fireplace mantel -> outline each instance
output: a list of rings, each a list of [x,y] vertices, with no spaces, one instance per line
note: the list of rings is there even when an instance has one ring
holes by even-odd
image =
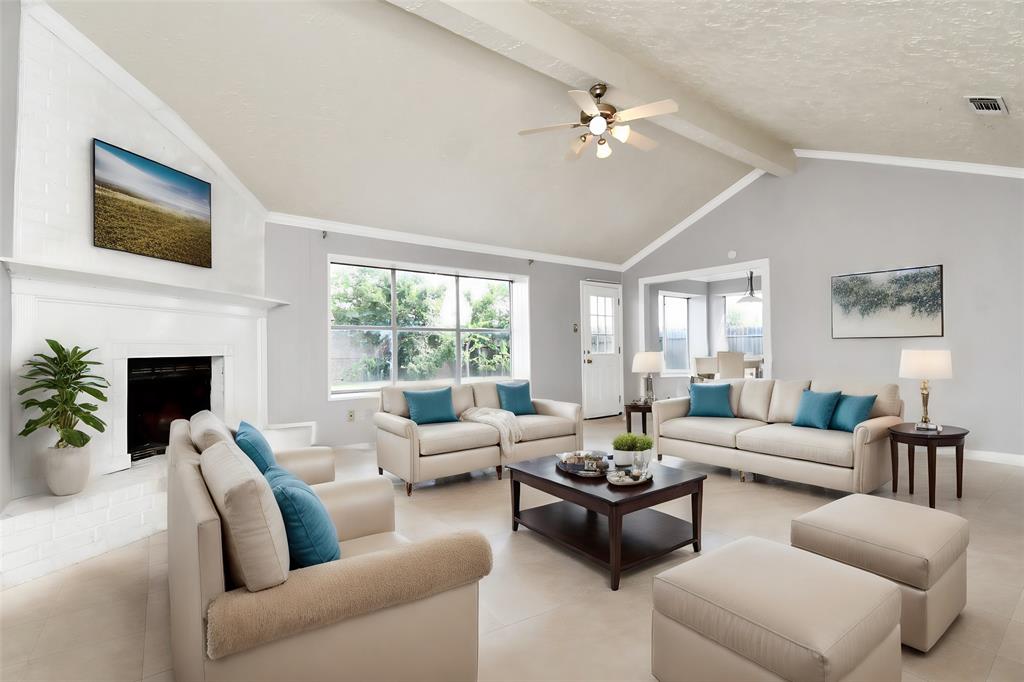
[[[50,265],[9,257],[0,257],[0,260],[14,278],[40,280],[84,286],[160,295],[183,299],[242,306],[263,310],[267,310],[289,304],[285,301],[259,296],[170,284],[148,280],[124,277],[89,270]]]

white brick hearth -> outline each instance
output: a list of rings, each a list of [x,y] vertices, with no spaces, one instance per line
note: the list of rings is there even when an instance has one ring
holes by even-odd
[[[60,497],[44,494],[21,498],[8,505],[0,517],[0,574],[3,588],[22,583],[164,530],[167,524],[166,489],[166,455],[159,455],[136,463],[129,469],[93,479],[85,491],[75,496]]]

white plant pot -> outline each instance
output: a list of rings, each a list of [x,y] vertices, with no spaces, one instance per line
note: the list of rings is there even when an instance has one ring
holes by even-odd
[[[45,480],[50,490],[54,495],[61,496],[77,494],[84,489],[89,479],[91,466],[91,460],[89,448],[60,448],[52,447],[47,449],[44,456],[45,462]]]
[[[631,466],[633,462],[633,451],[613,450],[613,456],[614,464],[619,467],[626,466]]]

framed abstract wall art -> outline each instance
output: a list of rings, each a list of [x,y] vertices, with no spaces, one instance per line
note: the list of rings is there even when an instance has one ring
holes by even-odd
[[[928,266],[839,275],[831,277],[831,315],[833,339],[860,338],[940,337],[944,335],[943,298],[943,265]]]
[[[93,139],[94,218],[94,246],[208,268],[212,267],[211,212],[211,187],[210,183],[105,142]]]

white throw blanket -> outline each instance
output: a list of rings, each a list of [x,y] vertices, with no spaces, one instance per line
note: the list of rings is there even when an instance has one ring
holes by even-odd
[[[462,421],[481,423],[494,427],[498,430],[501,453],[503,457],[508,457],[511,453],[514,444],[522,440],[523,432],[513,412],[494,408],[478,407],[470,407],[464,411],[460,417]]]

